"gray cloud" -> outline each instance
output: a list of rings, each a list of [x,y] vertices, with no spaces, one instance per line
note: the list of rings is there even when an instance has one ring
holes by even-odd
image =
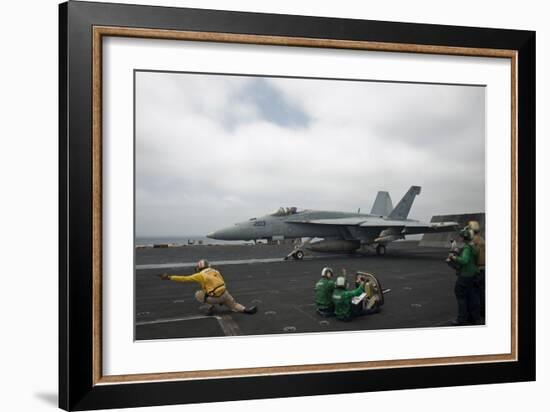
[[[235,76],[138,72],[136,80],[136,231],[138,236],[199,235],[226,225],[271,211],[282,205],[324,209],[369,211],[378,190],[389,190],[395,204],[411,184],[421,185],[424,189],[411,210],[412,218],[429,219],[433,214],[483,211],[485,187],[485,91],[483,87],[430,85]]]

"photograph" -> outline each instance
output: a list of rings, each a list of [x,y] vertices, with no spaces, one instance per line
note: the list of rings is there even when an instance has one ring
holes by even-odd
[[[97,409],[338,394],[526,381],[535,378],[533,245],[534,153],[534,31],[461,26],[200,9],[70,1],[60,7],[60,90],[60,133],[59,404],[66,409]]]
[[[546,274],[544,238],[549,231],[550,121],[550,24],[544,2],[463,2],[453,5],[434,0],[378,2],[269,0],[34,0],[5,3],[3,10],[2,119],[2,226],[2,410],[12,412],[84,411],[211,412],[332,412],[362,409],[404,412],[462,412],[466,409],[516,412],[547,403],[550,381],[550,309],[550,277]]]
[[[324,334],[354,331],[446,327],[483,327],[485,320],[486,102],[486,87],[481,84],[454,84],[336,78],[322,78],[134,69],[134,283],[135,341],[287,334]]]

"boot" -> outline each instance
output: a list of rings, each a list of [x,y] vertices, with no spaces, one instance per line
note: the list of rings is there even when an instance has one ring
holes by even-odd
[[[243,313],[249,314],[253,314],[257,312],[257,308],[256,306],[252,306],[244,309]]]

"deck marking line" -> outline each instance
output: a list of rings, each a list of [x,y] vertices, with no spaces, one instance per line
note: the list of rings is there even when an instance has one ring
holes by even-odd
[[[226,336],[237,336],[242,334],[239,327],[233,318],[229,314],[225,314],[220,317],[216,317],[221,328]]]
[[[146,321],[136,322],[136,326],[155,324],[169,323],[183,321],[194,320],[198,319],[202,319],[219,318],[216,316],[194,315],[190,316],[174,318],[158,319],[150,321]]]

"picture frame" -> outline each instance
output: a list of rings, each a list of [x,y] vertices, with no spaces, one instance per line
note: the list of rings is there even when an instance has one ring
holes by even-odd
[[[329,394],[524,381],[535,380],[535,37],[535,32],[525,31],[295,16],[70,1],[59,6],[59,45],[60,129],[59,154],[59,406],[66,410],[83,410]],[[107,37],[119,37],[315,48],[500,58],[511,60],[511,106],[509,119],[511,131],[511,217],[512,239],[511,350],[509,354],[357,362],[344,364],[286,365],[282,366],[110,376],[103,373],[102,251],[103,247],[103,186],[107,178],[102,169],[102,96],[102,40]]]

